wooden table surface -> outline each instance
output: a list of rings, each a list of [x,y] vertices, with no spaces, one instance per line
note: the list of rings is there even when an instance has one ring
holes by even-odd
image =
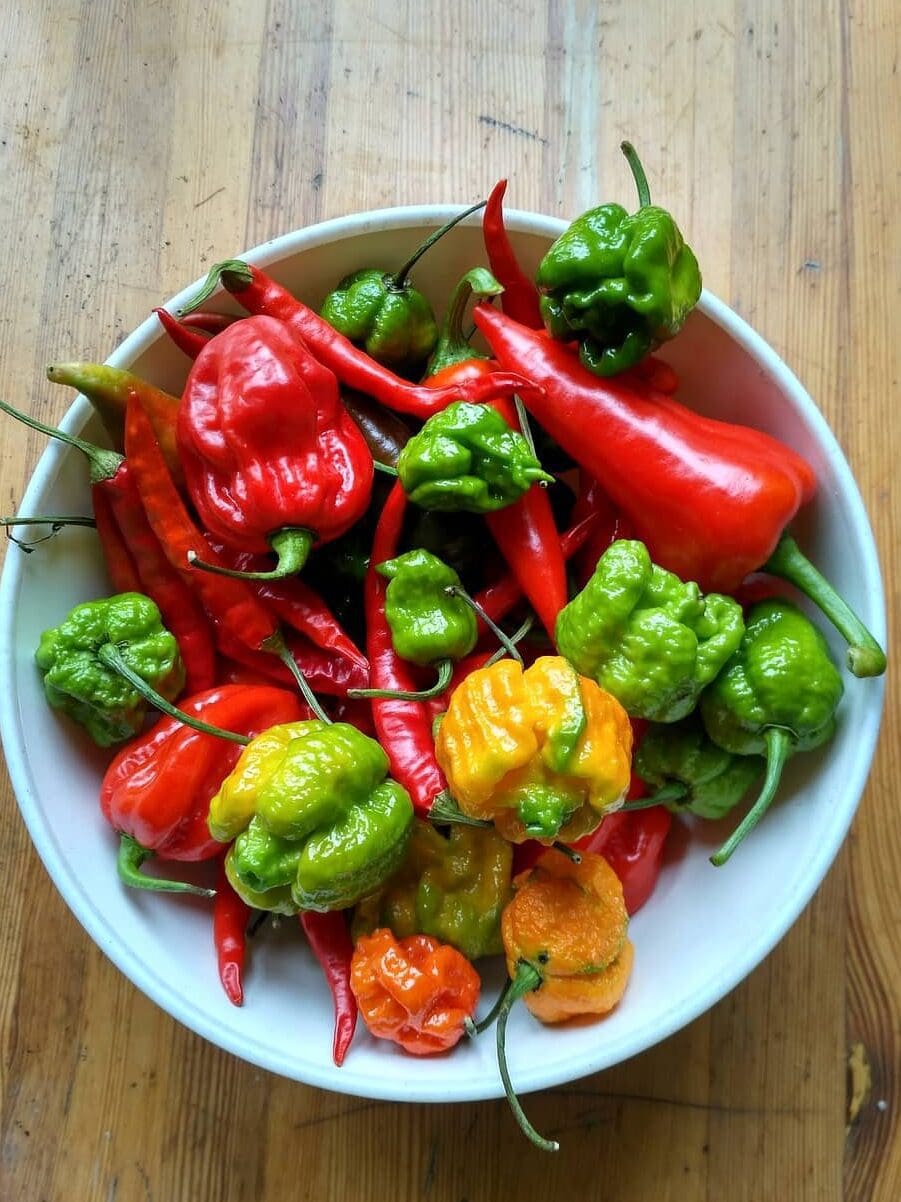
[[[890,486],[897,469],[901,343],[896,326],[901,260],[901,137],[898,65],[900,9],[889,0],[849,3],[622,2],[418,3],[413,0],[21,0],[0,1],[0,396],[47,417],[59,417],[69,399],[42,376],[51,358],[102,358],[155,306],[211,263],[284,231],[349,211],[410,202],[470,201],[504,173],[513,205],[571,217],[598,200],[630,195],[617,144],[626,135],[641,149],[655,189],[691,237],[709,287],[739,310],[793,367],[824,411],[855,469],[880,542],[890,606],[896,609],[900,492]],[[560,1136],[565,1149],[555,1158],[530,1151],[502,1103],[411,1107],[355,1100],[272,1077],[225,1054],[173,1022],[120,975],[89,940],[53,889],[31,846],[4,776],[0,822],[0,1033],[2,1037],[0,1196],[5,1202],[260,1202],[279,1199],[478,1202],[569,1197],[621,1202],[881,1200],[901,1197],[901,1141],[898,1136],[901,976],[898,673],[890,673],[888,710],[873,774],[849,840],[813,902],[771,957],[709,1014],[631,1063],[528,1100],[535,1124]],[[14,510],[44,441],[7,420],[0,426],[3,510]]]

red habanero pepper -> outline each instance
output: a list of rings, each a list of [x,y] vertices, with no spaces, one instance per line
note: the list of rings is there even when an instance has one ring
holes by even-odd
[[[204,286],[187,309],[196,308],[206,300],[221,283],[249,313],[273,317],[282,322],[301,338],[318,361],[335,373],[342,384],[374,398],[390,409],[425,419],[454,401],[479,402],[493,396],[512,394],[525,386],[526,381],[516,373],[498,372],[487,378],[479,378],[437,390],[409,383],[376,361],[335,330],[321,317],[257,267],[238,260],[229,260],[213,267]]]
[[[92,495],[92,503],[96,528],[100,543],[107,575],[115,593],[134,592],[142,592],[142,585],[131,553],[116,522],[109,497],[101,489],[94,489]]]
[[[488,198],[483,214],[482,227],[485,247],[492,272],[504,289],[501,301],[503,311],[515,320],[530,328],[541,329],[543,324],[539,306],[539,294],[536,284],[523,272],[517,260],[504,225],[503,212],[503,200],[507,186],[507,179],[500,179]]]
[[[333,1044],[333,1060],[337,1066],[341,1067],[354,1034],[358,1012],[357,1002],[350,985],[351,965],[354,949],[348,926],[346,914],[342,911],[321,912],[305,911],[299,914],[300,922],[323,973],[333,998],[335,1021]]]
[[[234,890],[225,872],[223,859],[219,872],[213,906],[213,935],[220,981],[229,1000],[235,1006],[243,1005],[243,972],[246,955],[246,930],[252,910]]]
[[[280,560],[273,571],[245,574],[257,579],[275,579],[296,573],[303,566],[314,540],[325,542],[338,538],[364,514],[369,503],[374,472],[372,456],[359,429],[342,404],[335,374],[318,362],[292,330],[271,317],[256,316],[235,323],[205,344],[187,379],[178,418],[178,443],[190,496],[205,528],[231,547],[252,552],[276,551]],[[213,571],[232,571],[212,564]]]
[[[644,810],[616,812],[606,817],[596,831],[575,845],[578,850],[599,854],[605,858],[621,881],[627,910],[631,916],[645,904],[656,886],[661,867],[664,845],[672,824],[672,813],[663,806],[655,806]]]

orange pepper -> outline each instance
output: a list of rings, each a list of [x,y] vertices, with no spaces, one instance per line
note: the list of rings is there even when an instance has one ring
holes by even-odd
[[[426,1055],[445,1051],[453,1047],[465,1033],[464,1022],[473,1015],[480,994],[480,979],[470,962],[456,949],[426,935],[414,935],[399,941],[388,928],[381,928],[357,941],[351,963],[351,986],[366,1026],[373,1035],[392,1040],[412,1054]]]

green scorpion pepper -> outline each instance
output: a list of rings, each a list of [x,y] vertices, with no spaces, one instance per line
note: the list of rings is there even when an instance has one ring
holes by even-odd
[[[364,268],[345,276],[323,302],[320,311],[322,317],[340,333],[365,349],[368,354],[382,364],[406,370],[420,368],[433,351],[438,338],[438,328],[433,310],[425,296],[410,285],[407,277],[418,260],[434,243],[463,219],[484,206],[484,201],[465,210],[432,234],[415,250],[398,272],[392,274],[376,268]]]
[[[677,723],[651,725],[642,737],[633,762],[634,771],[646,783],[658,790],[653,796],[624,805],[625,810],[644,808],[663,803],[673,812],[688,811],[703,819],[716,820],[726,816],[738,803],[763,770],[763,761],[757,756],[734,755],[713,743],[707,736],[698,715],[693,714]]]
[[[362,901],[354,912],[353,933],[355,938],[387,924],[399,939],[422,932],[454,946],[470,960],[503,952],[500,928],[501,912],[511,897],[512,846],[493,830],[455,825],[445,837],[429,822],[415,820],[407,855],[401,867],[381,891]]]
[[[670,723],[685,717],[695,706],[703,689],[711,682],[740,643],[744,627],[741,608],[733,599],[720,594],[702,595],[696,582],[683,583],[676,575],[653,564],[643,542],[619,539],[606,550],[586,586],[559,614],[554,637],[559,650],[581,674],[591,677],[621,702],[630,716]]]
[[[75,606],[61,624],[42,633],[35,659],[43,675],[44,692],[50,705],[65,712],[84,727],[98,745],[105,747],[133,738],[142,728],[148,704],[139,685],[142,681],[167,701],[176,697],[184,687],[185,673],[175,637],[162,624],[160,612],[153,600],[139,593],[123,593]],[[138,679],[138,685],[127,679],[118,664]]]
[[[580,341],[580,359],[586,368],[599,376],[611,376],[635,364],[656,346],[677,334],[701,294],[701,276],[696,259],[669,212],[651,204],[647,179],[634,148],[627,141],[621,145],[638,188],[640,208],[630,216],[621,205],[610,203],[591,209],[574,221],[549,249],[538,268],[537,283],[542,294],[540,306],[546,328],[555,339]]]
[[[821,631],[796,607],[787,601],[769,600],[751,607],[741,645],[700,700],[700,711],[707,733],[716,744],[734,755],[766,755],[766,776],[758,798],[726,843],[711,859],[717,867],[725,862],[758,822],[774,798],[785,762],[791,752],[813,749],[825,743],[835,731],[835,712],[843,693],[843,682]]]
[[[535,482],[552,482],[553,477],[544,472],[523,435],[513,430],[495,410],[485,405],[456,402],[429,418],[421,429],[405,446],[398,459],[398,474],[404,490],[411,501],[425,509],[486,513],[512,505]]]
[[[306,910],[326,911],[347,908],[374,891],[396,870],[404,855],[414,812],[408,793],[387,775],[388,758],[379,744],[348,724],[309,720],[272,727],[252,740],[210,803],[208,825],[213,838],[223,842],[234,841],[226,860],[226,872],[235,890],[250,906],[283,914]]]

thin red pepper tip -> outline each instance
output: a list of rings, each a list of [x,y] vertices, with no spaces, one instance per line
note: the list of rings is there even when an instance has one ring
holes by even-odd
[[[220,979],[227,997],[232,1004],[239,1007],[243,1005],[243,989],[240,970],[236,963],[228,963],[223,966],[220,972]]]

